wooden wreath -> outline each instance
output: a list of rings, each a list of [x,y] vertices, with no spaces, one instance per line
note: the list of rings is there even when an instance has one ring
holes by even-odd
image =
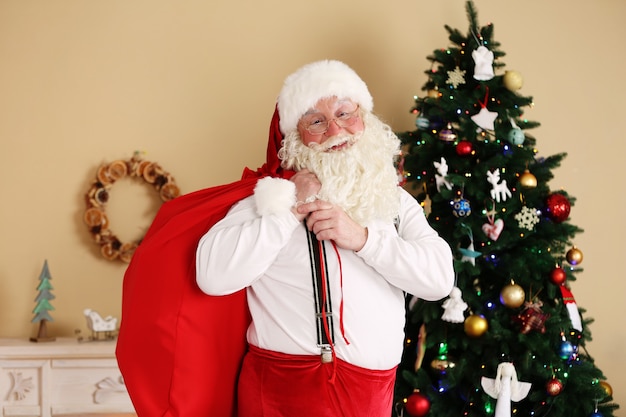
[[[153,162],[143,160],[137,151],[130,160],[117,160],[108,164],[103,164],[97,169],[96,178],[86,195],[87,208],[84,214],[84,219],[95,242],[100,245],[100,250],[103,257],[109,260],[120,260],[129,263],[142,238],[132,242],[121,242],[111,229],[105,210],[109,197],[110,190],[117,180],[127,177],[139,179],[154,187],[164,202],[174,199],[180,195],[180,188],[174,183],[174,178],[159,165]]]

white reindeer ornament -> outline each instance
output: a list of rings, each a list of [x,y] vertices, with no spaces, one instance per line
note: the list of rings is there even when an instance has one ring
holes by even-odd
[[[435,161],[433,163],[436,169],[438,174],[435,174],[436,185],[437,191],[440,191],[441,186],[444,185],[448,190],[452,189],[452,185],[450,183],[446,178],[448,173],[448,167],[447,162],[444,157],[441,157],[440,162]]]
[[[508,189],[506,180],[502,180],[500,183],[500,172],[499,168],[492,171],[487,171],[487,181],[492,184],[492,189],[490,192],[492,198],[497,202],[504,201],[512,195],[510,190]]]

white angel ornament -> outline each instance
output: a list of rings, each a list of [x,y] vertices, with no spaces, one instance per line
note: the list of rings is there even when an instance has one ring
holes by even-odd
[[[472,52],[472,57],[475,62],[475,68],[473,77],[477,80],[482,81],[486,81],[491,79],[495,76],[493,68],[493,64],[494,56],[493,52],[484,46],[480,45],[477,49]]]
[[[453,323],[461,323],[465,321],[464,312],[468,307],[467,303],[462,299],[462,295],[461,290],[457,287],[453,287],[450,294],[448,299],[446,299],[442,304],[443,309],[444,307],[444,312],[442,316],[442,320]]]
[[[481,384],[484,391],[493,398],[497,398],[494,417],[511,417],[511,401],[518,402],[524,399],[528,394],[531,387],[531,383],[518,381],[516,371],[514,365],[509,362],[503,362],[498,365],[497,371],[495,379],[484,377],[481,378]]]

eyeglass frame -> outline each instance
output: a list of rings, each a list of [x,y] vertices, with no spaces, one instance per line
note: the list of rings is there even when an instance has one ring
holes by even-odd
[[[316,135],[320,135],[326,133],[330,127],[330,123],[334,121],[337,126],[341,128],[349,127],[354,125],[361,116],[360,107],[357,103],[356,109],[351,112],[345,114],[344,116],[348,116],[347,121],[354,118],[353,122],[349,124],[343,125],[343,121],[339,117],[335,117],[325,121],[326,126],[324,130],[319,132],[311,132],[311,126],[318,126],[311,124],[308,126],[302,126],[302,128],[306,130],[309,134]],[[300,123],[302,124],[302,120]]]

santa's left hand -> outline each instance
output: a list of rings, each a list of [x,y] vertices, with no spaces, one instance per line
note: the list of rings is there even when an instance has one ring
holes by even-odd
[[[367,240],[367,229],[354,221],[347,215],[343,209],[326,201],[321,200],[317,200],[312,202],[299,205],[296,210],[302,214],[308,214],[306,221],[308,229],[314,232],[318,240],[331,240],[335,242],[338,247],[349,250],[358,251],[362,249]]]

